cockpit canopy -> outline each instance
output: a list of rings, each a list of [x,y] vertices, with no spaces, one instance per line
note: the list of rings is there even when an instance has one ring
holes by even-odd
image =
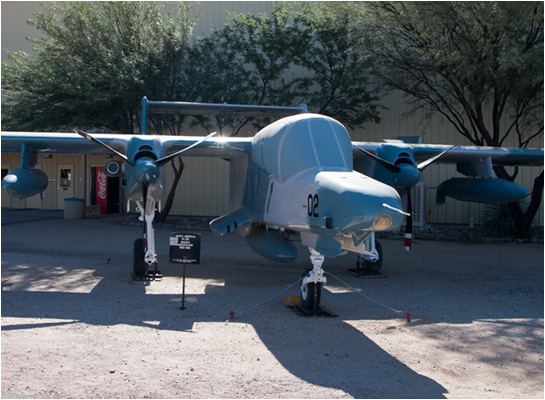
[[[319,114],[301,114],[295,116],[287,117],[277,121],[261,130],[254,136],[252,158],[254,163],[278,180],[285,181],[299,173],[312,168],[328,171],[352,171],[353,167],[351,138],[344,126],[334,119]]]

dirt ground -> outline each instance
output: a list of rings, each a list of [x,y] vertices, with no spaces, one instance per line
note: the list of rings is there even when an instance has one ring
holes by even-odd
[[[124,226],[110,218],[75,221],[59,219],[13,223],[2,226],[2,356],[2,398],[544,398],[543,328],[544,244],[414,241],[412,254],[406,253],[400,240],[383,240],[385,278],[364,280],[346,272],[356,264],[353,255],[326,260],[324,267],[330,274],[322,296],[324,305],[339,317],[300,317],[284,306],[283,298],[298,293],[295,283],[309,264],[308,251],[301,247],[299,259],[290,264],[272,264],[254,253],[237,234],[221,238],[203,231],[201,265],[187,265],[185,310],[181,310],[182,266],[169,263],[169,229],[156,230],[157,247],[164,279],[159,282],[131,283],[132,243],[142,229]],[[407,322],[401,313],[410,312],[412,322]]]

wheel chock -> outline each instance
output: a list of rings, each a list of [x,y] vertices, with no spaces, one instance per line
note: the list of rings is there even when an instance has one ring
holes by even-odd
[[[133,282],[144,282],[157,281],[161,281],[163,277],[163,273],[162,275],[159,270],[156,272],[149,272],[148,274],[144,275],[135,275],[134,272],[131,272],[131,277]]]
[[[284,299],[284,304],[288,307],[302,306],[302,300],[300,296],[289,296]]]
[[[318,309],[312,310],[307,309],[303,307],[303,303],[300,296],[289,296],[284,299],[285,306],[300,316],[313,316],[334,317],[338,316],[327,309],[323,307],[321,302]]]
[[[365,271],[366,270],[359,268],[355,268],[357,269],[347,269],[347,271],[356,277],[366,279],[371,279],[386,278],[387,276],[379,272],[375,272]]]

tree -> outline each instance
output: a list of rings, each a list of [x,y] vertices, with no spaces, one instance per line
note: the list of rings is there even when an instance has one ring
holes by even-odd
[[[355,46],[357,38],[342,24],[350,18],[349,14],[330,14],[327,8],[317,4],[306,4],[298,12],[286,3],[275,6],[270,14],[253,15],[247,14],[229,14],[229,23],[220,30],[213,30],[209,37],[199,40],[192,49],[193,74],[190,81],[200,81],[201,101],[267,105],[296,105],[304,101],[312,112],[322,113],[338,119],[351,126],[357,126],[369,120],[379,121],[377,91],[369,82],[369,68],[362,68],[362,51]],[[217,126],[231,125],[231,134],[235,135],[251,120],[256,128],[270,122],[265,119],[257,120],[250,118],[235,119],[224,116],[215,120]],[[210,120],[201,120],[208,130],[212,130]]]
[[[527,147],[531,140],[543,134],[543,3],[533,2],[372,2],[347,5],[354,16],[353,27],[360,30],[362,39],[361,44],[371,55],[375,62],[375,74],[385,86],[405,92],[414,106],[428,112],[441,114],[467,139],[476,145],[503,146],[508,138],[514,137],[520,147]],[[524,237],[530,234],[531,221],[539,209],[543,193],[543,172],[535,181],[529,208],[524,213],[517,202],[508,204],[516,223],[518,237]],[[497,177],[513,181],[519,170],[510,173],[503,167],[495,166]]]
[[[380,107],[377,87],[371,83],[372,78],[370,64],[367,60],[367,52],[359,48],[360,34],[351,27],[352,12],[341,2],[326,2],[322,3],[304,3],[301,11],[292,13],[296,23],[300,26],[299,34],[305,43],[294,55],[294,63],[306,69],[304,76],[297,79],[297,86],[301,97],[305,99],[309,108],[315,112],[333,117],[352,127],[358,126],[367,121],[380,122],[378,111]]]
[[[261,14],[257,16],[249,14],[228,14],[228,23],[221,29],[213,29],[209,36],[196,42],[192,49],[192,68],[187,72],[191,74],[191,81],[199,82],[199,100],[205,102],[225,102],[233,104],[276,105],[292,105],[294,98],[292,87],[293,77],[289,75],[295,53],[300,47],[300,39],[296,28],[289,22],[290,8],[286,6],[276,6],[270,14]],[[256,128],[263,125],[268,121],[250,117],[236,118],[228,116],[219,116],[215,121],[221,132],[225,126],[230,126],[229,135],[233,136],[238,134],[242,128],[250,122],[255,122]],[[200,122],[211,130],[210,121],[201,118]]]
[[[98,131],[106,130],[124,133],[137,133],[140,129],[140,100],[144,95],[160,99],[184,98],[184,91],[192,89],[184,79],[183,67],[187,58],[188,42],[195,19],[190,14],[190,6],[184,3],[166,5],[153,2],[69,2],[63,3],[43,3],[44,11],[36,14],[34,20],[29,22],[45,35],[41,38],[33,39],[35,54],[31,56],[24,52],[10,53],[10,62],[2,66],[2,129],[7,130],[71,130],[76,127]],[[185,116],[170,115],[162,118],[151,117],[150,122],[157,133],[180,134]],[[184,166],[179,158],[180,167],[176,168],[173,159],[172,166],[175,173],[175,180],[160,218],[167,218]]]
[[[10,62],[2,66],[2,127],[6,130],[48,130],[71,129],[75,126],[126,133],[135,133],[139,127],[140,101],[144,94],[150,97],[167,98],[178,96],[180,72],[194,20],[190,15],[190,7],[184,3],[169,6],[156,2],[74,2],[42,4],[45,11],[35,14],[35,19],[29,22],[44,34],[41,38],[32,39],[35,53],[31,56],[24,52],[9,53]],[[169,126],[173,132],[178,120]]]

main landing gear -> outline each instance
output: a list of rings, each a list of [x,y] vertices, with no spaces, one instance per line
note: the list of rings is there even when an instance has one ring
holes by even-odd
[[[375,239],[375,233],[365,240],[365,251],[361,254],[357,254],[356,265],[356,269],[348,269],[348,271],[359,277],[383,277],[380,272],[383,261],[383,252],[381,244]]]

